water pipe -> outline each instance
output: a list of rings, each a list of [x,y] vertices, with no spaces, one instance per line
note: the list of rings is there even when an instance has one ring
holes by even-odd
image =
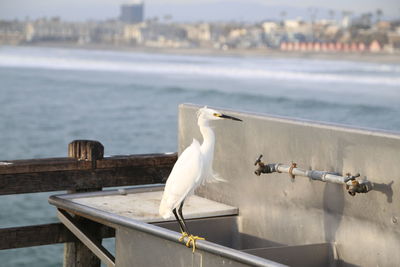
[[[332,183],[341,184],[345,185],[346,189],[350,195],[354,196],[358,193],[366,193],[372,190],[373,186],[371,182],[367,180],[359,180],[360,174],[357,174],[353,176],[348,172],[345,177],[339,174],[331,172],[314,170],[307,170],[298,168],[296,163],[292,163],[290,166],[279,163],[265,164],[261,161],[262,155],[260,155],[256,161],[254,165],[259,167],[255,171],[255,175],[259,176],[263,173],[272,173],[276,172],[281,173],[288,173],[293,180],[297,176],[307,177],[313,180]]]

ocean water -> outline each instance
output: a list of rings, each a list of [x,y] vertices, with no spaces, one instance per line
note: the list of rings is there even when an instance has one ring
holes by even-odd
[[[191,103],[327,122],[400,132],[400,64],[388,64],[308,59],[228,56],[200,56],[78,50],[32,47],[0,47],[0,160],[66,156],[68,143],[75,139],[94,139],[103,143],[107,155],[177,151],[177,113],[179,103]],[[7,227],[56,222],[55,209],[47,204],[47,197],[55,192],[12,196],[0,196],[0,227]],[[14,250],[0,251],[0,266],[62,266],[62,245],[56,245]]]

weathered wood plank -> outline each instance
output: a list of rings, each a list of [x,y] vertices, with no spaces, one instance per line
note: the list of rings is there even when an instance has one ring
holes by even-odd
[[[88,170],[92,168],[92,163],[89,161],[79,160],[72,158],[48,158],[44,159],[17,160],[11,161],[2,161],[11,164],[7,165],[0,165],[0,174],[10,174],[25,173],[42,172],[61,171],[84,170]],[[126,166],[155,166],[173,163],[176,161],[176,153],[171,154],[150,154],[119,156],[108,157],[96,161],[96,168],[114,168]]]
[[[13,174],[20,173],[39,172],[60,171],[65,170],[69,170],[92,169],[92,163],[87,161],[80,161],[76,159],[72,158],[45,158],[43,159],[20,160],[8,161],[2,161],[4,165],[0,164],[0,174]]]
[[[42,172],[11,174],[6,174],[0,175],[0,195],[28,193],[57,191],[83,189],[90,189],[106,187],[134,185],[158,183],[162,183],[172,168],[173,164],[167,164],[156,167],[152,166],[141,166],[123,167],[106,169],[65,171]]]
[[[29,226],[6,228],[0,229],[0,250],[9,249],[37,246],[77,241],[76,237],[61,223],[54,223],[52,224],[48,224]],[[107,238],[115,236],[115,229],[102,225],[99,233],[102,238]]]
[[[174,164],[177,158],[177,153],[171,153],[169,154],[140,154],[132,155],[116,156],[104,158],[103,160],[98,160],[96,166],[98,168],[113,168],[117,167],[136,166],[152,166],[156,167],[160,165],[165,165]]]
[[[69,170],[33,172],[9,174],[0,174],[0,195],[56,191],[81,189],[88,188],[95,188],[119,186],[160,183],[167,177],[173,166],[177,158],[176,154],[161,154],[157,155],[140,155],[111,158],[97,161],[97,169],[87,169]],[[106,160],[108,162],[104,164],[98,163]]]

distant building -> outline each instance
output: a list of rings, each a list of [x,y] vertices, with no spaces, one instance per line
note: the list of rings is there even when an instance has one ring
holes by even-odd
[[[373,53],[380,52],[381,52],[382,48],[380,44],[377,40],[373,40],[375,41],[372,41],[369,47],[370,52],[375,52]]]
[[[279,27],[278,23],[274,22],[264,22],[262,25],[263,29],[266,34],[271,34],[277,31]]]
[[[121,5],[121,11],[120,20],[123,22],[132,24],[137,23],[143,22],[144,18],[144,3],[142,2],[136,2],[138,3],[127,4]]]

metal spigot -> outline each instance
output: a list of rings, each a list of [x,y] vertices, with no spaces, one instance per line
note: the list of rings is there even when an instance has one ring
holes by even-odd
[[[366,193],[372,190],[372,186],[371,182],[367,181],[360,181],[355,178],[361,177],[360,176],[360,174],[358,173],[352,177],[350,173],[345,174],[347,175],[344,181],[345,181],[346,185],[346,189],[351,196],[355,196],[357,192],[358,193]]]
[[[254,164],[256,167],[258,164],[258,168],[253,172],[258,176],[259,176],[263,173],[271,173],[276,172],[275,164],[264,164],[261,160],[261,159],[263,156],[261,153],[260,155],[257,159]]]
[[[257,166],[258,164],[258,168],[253,172],[258,176],[260,176],[263,171],[265,166],[263,162],[262,163],[261,159],[263,156],[261,153],[258,158],[255,162],[254,165]]]

